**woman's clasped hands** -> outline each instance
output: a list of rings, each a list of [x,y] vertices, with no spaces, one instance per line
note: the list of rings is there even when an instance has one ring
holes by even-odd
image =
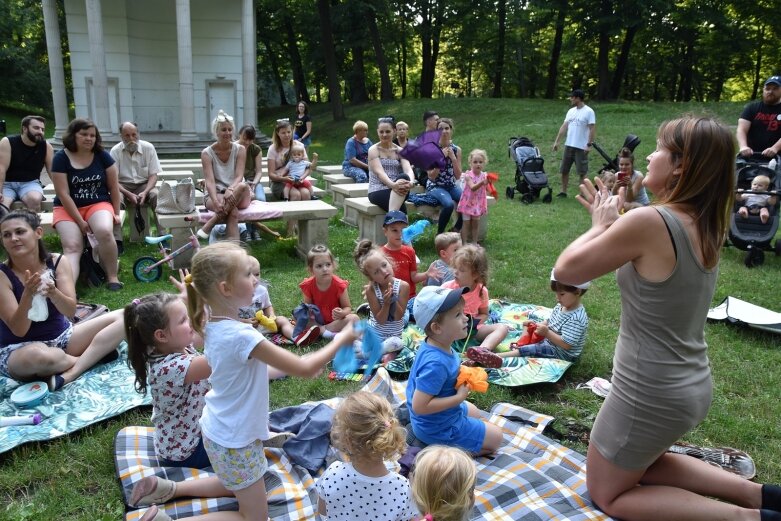
[[[617,220],[620,215],[620,211],[623,207],[626,189],[622,186],[616,195],[611,195],[609,190],[603,183],[601,179],[596,178],[596,187],[590,179],[585,179],[580,185],[580,194],[575,197],[585,209],[589,212],[592,217],[592,226],[601,226],[607,228]]]

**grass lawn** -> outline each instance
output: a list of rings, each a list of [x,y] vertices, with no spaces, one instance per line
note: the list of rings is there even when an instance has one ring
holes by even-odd
[[[49,519],[119,519],[124,511],[111,457],[114,434],[125,425],[149,423],[150,409],[140,409],[52,442],[28,444],[0,456],[0,519],[18,520]],[[718,323],[705,326],[714,378],[714,401],[708,418],[685,439],[690,442],[711,446],[733,446],[747,451],[755,458],[760,482],[781,482],[781,464],[777,448],[781,438],[779,389],[781,357],[778,336]],[[326,107],[313,107],[314,141],[311,150],[319,152],[322,163],[341,164],[344,143],[356,118],[365,120],[373,130],[376,118],[390,113],[410,124],[412,136],[422,130],[421,115],[428,107],[455,120],[454,141],[464,149],[464,157],[476,146],[488,150],[488,170],[500,172],[499,193],[513,183],[514,166],[507,156],[508,137],[527,135],[541,148],[554,194],[558,189],[557,169],[560,155],[549,150],[567,108],[567,101],[463,99],[401,101],[346,107],[348,119],[334,124]],[[552,306],[556,303],[547,285],[550,269],[562,248],[589,227],[590,219],[574,198],[526,205],[503,197],[491,208],[487,246],[490,259],[490,291],[493,298]],[[503,400],[555,416],[554,429],[561,434],[563,443],[583,453],[587,435],[602,400],[589,392],[574,388],[594,376],[609,377],[619,320],[619,298],[614,276],[599,278],[583,299],[591,321],[584,356],[557,383],[510,389],[493,386],[486,395],[471,395],[481,409]],[[592,104],[597,116],[597,142],[614,155],[628,133],[638,134],[642,141],[635,153],[639,170],[645,170],[645,157],[654,147],[656,130],[661,121],[688,112],[707,112],[734,126],[742,104],[657,104],[645,103]],[[778,284],[781,260],[769,253],[764,266],[749,270],[743,266],[744,252],[728,247],[723,252],[714,306],[729,294],[779,312]],[[301,299],[297,285],[307,274],[303,263],[295,257],[293,242],[267,240],[249,245],[262,264],[262,276],[270,282],[270,294],[278,313],[288,314]],[[271,406],[275,408],[352,392],[358,384],[334,382],[322,377],[313,380],[291,379],[271,384]],[[79,289],[82,300],[108,304],[113,310],[139,295],[171,288],[165,282],[144,285],[132,279],[133,260],[152,249],[131,244],[122,258],[121,275],[127,286],[119,295],[103,290]],[[353,306],[359,305],[363,276],[356,271],[351,255],[357,231],[340,223],[338,216],[331,221],[329,245],[341,263],[337,274],[351,281],[350,294]],[[425,267],[434,259],[432,226],[414,245]],[[291,111],[269,110],[261,114],[261,130],[270,135],[275,119],[293,115]],[[594,151],[590,170],[595,173],[603,161]],[[46,241],[54,249],[59,247],[56,237]],[[282,223],[271,223],[281,232]]]

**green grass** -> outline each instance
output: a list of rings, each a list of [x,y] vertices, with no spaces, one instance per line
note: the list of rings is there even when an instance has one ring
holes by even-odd
[[[53,442],[28,444],[0,456],[0,519],[118,519],[123,510],[112,462],[113,435],[125,425],[149,423],[149,409],[140,409]],[[777,450],[781,437],[779,397],[781,353],[777,336],[714,322],[706,328],[714,379],[714,401],[709,416],[686,440],[710,446],[728,445],[748,451],[758,464],[758,481],[781,482],[781,465]],[[514,167],[507,155],[507,138],[520,135],[530,136],[542,150],[551,184],[557,190],[558,157],[549,150],[567,107],[567,102],[518,100],[452,99],[431,101],[416,100],[346,107],[347,121],[332,123],[327,107],[313,107],[315,149],[324,163],[340,164],[344,145],[355,119],[367,121],[372,129],[377,117],[391,113],[411,124],[413,135],[421,130],[420,116],[427,107],[455,120],[454,141],[467,151],[478,146],[489,151],[489,170],[500,172],[499,190],[512,183]],[[548,274],[560,250],[589,227],[589,218],[573,198],[547,205],[538,202],[527,206],[501,197],[491,209],[487,247],[491,263],[490,289],[492,297],[551,306],[556,302],[548,288]],[[563,435],[563,443],[580,451],[601,402],[594,394],[574,388],[594,376],[609,377],[620,312],[614,276],[605,276],[596,281],[583,300],[590,317],[589,335],[583,357],[555,384],[509,389],[493,386],[486,395],[472,396],[479,407],[488,408],[495,402],[508,401],[557,417],[553,427]],[[734,126],[740,109],[740,104],[694,105],[639,103],[593,104],[597,117],[597,141],[613,155],[629,132],[643,139],[636,152],[638,168],[644,169],[646,155],[654,148],[655,132],[660,122],[686,112],[708,111]],[[769,254],[763,267],[747,270],[742,264],[744,253],[728,247],[723,253],[714,305],[730,294],[779,312],[778,284],[781,260]],[[292,241],[267,241],[250,245],[262,264],[262,276],[271,282],[270,293],[277,312],[288,314],[301,298],[297,285],[307,274],[302,262],[296,258]],[[332,382],[322,377],[313,380],[291,379],[272,383],[270,401],[275,408],[347,393],[359,387],[353,383]],[[79,293],[84,301],[103,302],[113,309],[144,293],[170,289],[166,282],[144,285],[133,280],[131,270],[134,259],[153,250],[131,244],[122,259],[121,276],[127,286],[120,294],[80,288]],[[357,231],[342,224],[337,217],[330,222],[330,245],[340,262],[339,275],[351,281],[350,298],[356,307],[364,281],[350,257]],[[425,266],[433,260],[433,231],[431,227],[414,245]],[[290,115],[276,109],[262,114],[261,127],[269,135],[274,119]],[[591,169],[594,173],[603,162],[594,154]],[[50,238],[50,247],[58,248],[57,239]],[[282,231],[282,223],[271,223],[275,229]]]

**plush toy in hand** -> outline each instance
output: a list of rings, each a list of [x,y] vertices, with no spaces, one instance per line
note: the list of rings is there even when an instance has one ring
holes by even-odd
[[[255,317],[259,324],[261,326],[269,332],[274,333],[278,331],[277,325],[276,324],[275,317],[266,317],[261,309],[256,313]]]
[[[481,367],[472,367],[461,365],[459,369],[459,374],[455,386],[457,388],[464,384],[468,386],[471,392],[472,391],[483,393],[488,391],[487,372]]]
[[[407,226],[402,231],[402,239],[403,243],[410,245],[415,239],[424,233],[426,227],[430,224],[428,220],[424,219],[420,219],[411,225]]]
[[[518,347],[526,345],[539,343],[546,338],[536,333],[537,323],[529,320],[526,324],[526,331],[519,339],[515,344],[516,347]]]

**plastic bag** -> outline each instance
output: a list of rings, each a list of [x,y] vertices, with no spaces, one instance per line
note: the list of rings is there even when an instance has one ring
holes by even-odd
[[[32,300],[31,308],[28,312],[28,319],[35,322],[41,322],[47,320],[49,315],[47,302],[47,298],[41,291],[54,284],[54,280],[51,270],[48,269],[42,273],[40,283]]]

